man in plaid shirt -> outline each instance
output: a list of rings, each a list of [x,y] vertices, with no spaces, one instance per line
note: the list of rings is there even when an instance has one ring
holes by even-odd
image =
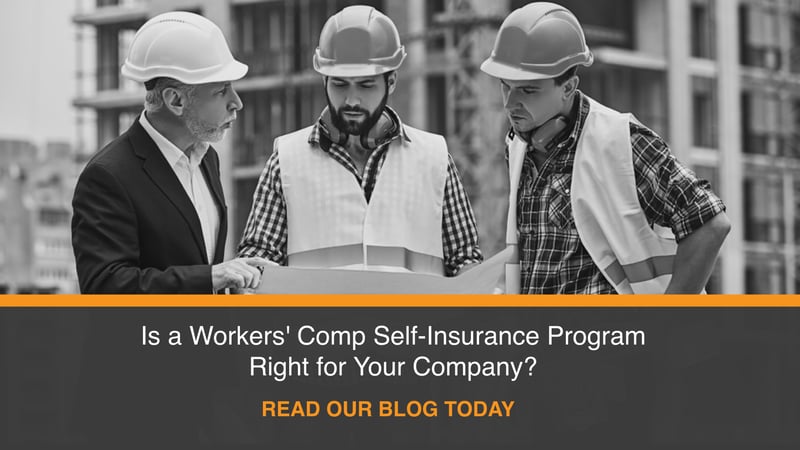
[[[483,72],[500,79],[504,105],[511,124],[506,150],[511,162],[514,148],[519,148],[517,170],[519,179],[515,204],[510,205],[509,221],[516,221],[517,236],[507,237],[512,245],[516,237],[519,251],[519,284],[521,293],[701,293],[711,273],[718,251],[730,227],[722,201],[711,192],[708,181],[700,180],[671,154],[667,145],[658,135],[629,116],[619,114],[597,103],[578,90],[577,65],[590,65],[593,59],[577,19],[566,8],[550,3],[532,3],[511,13],[500,28],[493,53],[482,66]],[[655,235],[657,226],[670,228],[677,244],[672,252],[653,251],[649,241],[661,245]]]
[[[474,216],[457,171],[443,138],[402,124],[397,113],[385,105],[396,84],[396,70],[406,56],[396,28],[390,19],[371,7],[353,5],[330,18],[323,28],[314,61],[314,68],[323,75],[328,106],[313,126],[276,139],[273,151],[259,180],[249,218],[238,251],[239,255],[258,255],[279,264],[312,267],[332,267],[347,266],[409,270],[452,276],[468,266],[482,261]]]

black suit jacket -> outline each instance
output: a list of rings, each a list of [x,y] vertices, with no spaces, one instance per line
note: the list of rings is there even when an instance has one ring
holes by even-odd
[[[212,293],[211,265],[222,262],[227,231],[226,208],[220,179],[218,154],[210,147],[201,164],[202,172],[210,187],[220,212],[220,224],[214,261],[208,262],[200,222],[191,201],[165,158],[137,119],[127,131],[96,154],[85,167],[78,181],[73,200],[72,241],[81,293]]]
[[[237,383],[233,354],[192,347],[187,329],[191,325],[212,325],[228,329],[230,320],[226,313],[195,308],[106,308],[90,310],[74,419],[80,435],[95,448],[116,448],[141,444],[142,449],[154,443],[180,448],[216,439],[215,405],[221,392]],[[137,120],[125,133],[105,147],[90,160],[79,179],[73,199],[72,239],[81,291],[85,293],[212,293],[211,267],[207,257],[199,219],[189,197],[161,152]],[[214,263],[222,262],[226,232],[226,209],[220,180],[218,155],[210,147],[200,166],[220,209],[220,226]],[[142,326],[161,332],[161,345],[155,347],[142,345]],[[167,342],[169,330],[180,330],[183,335],[184,346],[169,346]]]

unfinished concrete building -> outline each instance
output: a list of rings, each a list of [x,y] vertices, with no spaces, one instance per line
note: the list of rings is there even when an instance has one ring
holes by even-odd
[[[707,179],[725,201],[734,226],[708,288],[711,293],[794,293],[800,291],[798,276],[800,241],[800,74],[800,0],[563,0],[585,26],[589,44],[596,56],[595,66],[580,72],[583,91],[618,110],[629,111],[667,139],[677,157]],[[228,252],[234,251],[245,222],[256,183],[276,136],[310,124],[326,102],[319,77],[311,67],[311,57],[324,21],[334,12],[357,1],[347,0],[150,0],[79,0],[73,21],[78,25],[79,65],[78,81],[79,134],[84,152],[91,153],[126,129],[142,108],[143,88],[120,77],[119,68],[134,32],[148,18],[163,11],[179,9],[201,13],[221,25],[236,56],[251,66],[247,77],[235,84],[245,105],[234,130],[219,146],[230,217]],[[507,190],[502,140],[506,125],[496,84],[477,69],[490,51],[497,27],[508,12],[529,2],[516,0],[364,0],[390,16],[398,26],[410,56],[400,71],[400,84],[390,103],[409,124],[446,135],[477,214],[483,249],[489,256],[502,248]]]

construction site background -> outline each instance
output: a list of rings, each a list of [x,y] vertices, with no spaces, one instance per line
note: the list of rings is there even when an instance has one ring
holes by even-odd
[[[798,293],[800,283],[800,0],[567,0],[560,3],[572,10],[583,24],[596,64],[579,72],[583,92],[620,111],[630,111],[669,142],[674,154],[710,184],[726,203],[733,226],[708,287],[710,293]],[[0,157],[6,162],[0,175],[0,288],[9,291],[75,292],[76,286],[68,243],[69,201],[76,174],[88,157],[127,128],[142,110],[143,87],[122,78],[118,71],[136,29],[153,15],[170,10],[188,10],[205,15],[222,27],[236,57],[250,65],[248,76],[234,84],[246,105],[232,131],[218,147],[229,210],[228,256],[233,254],[246,220],[257,180],[277,136],[313,123],[325,103],[320,77],[311,68],[311,57],[325,19],[343,7],[357,2],[350,0],[255,1],[251,0],[76,0],[72,17],[76,63],[74,105],[76,137],[67,157],[54,164],[55,180],[41,162],[17,161],[20,145],[34,146],[36,155],[43,155],[42,145],[20,143],[19,139],[0,140]],[[508,125],[502,111],[498,83],[477,69],[491,50],[497,28],[508,12],[529,2],[514,0],[372,0],[362,2],[379,8],[396,22],[409,55],[399,73],[399,87],[389,102],[408,124],[445,135],[476,213],[482,247],[489,256],[503,248],[508,186],[502,143]]]

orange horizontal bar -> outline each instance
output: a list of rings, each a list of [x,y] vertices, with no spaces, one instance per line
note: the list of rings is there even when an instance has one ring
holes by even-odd
[[[7,307],[505,307],[713,307],[800,307],[800,295],[629,295],[625,296],[553,295],[400,295],[299,295],[0,295],[0,308]]]

